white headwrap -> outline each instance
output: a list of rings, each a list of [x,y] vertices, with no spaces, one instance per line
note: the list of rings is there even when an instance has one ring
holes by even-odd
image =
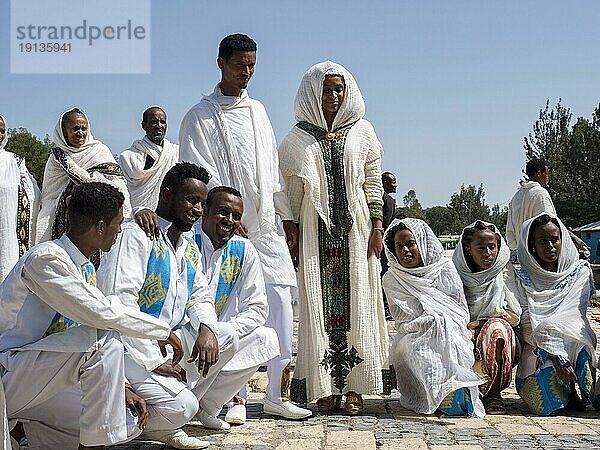
[[[596,337],[586,316],[587,307],[593,288],[592,272],[589,262],[579,259],[578,251],[571,239],[567,228],[557,217],[547,214],[558,221],[561,233],[561,250],[559,255],[557,272],[551,272],[543,269],[528,249],[528,240],[532,223],[540,216],[527,220],[522,226],[517,251],[522,270],[516,271],[521,304],[531,323],[532,337],[535,345],[551,354],[567,360],[574,365],[581,350],[585,348],[591,357],[595,367],[595,358]]]
[[[396,370],[401,405],[420,413],[433,413],[449,393],[463,387],[469,388],[474,405],[475,415],[482,417],[485,413],[476,387],[484,382],[472,369],[475,362],[471,334],[467,328],[469,313],[462,288],[462,283],[451,260],[445,257],[442,244],[427,224],[423,220],[409,218],[393,221],[384,234],[385,249],[390,267],[382,279],[391,311],[396,321],[396,334],[390,350],[390,361]],[[406,226],[415,237],[424,266],[410,269],[401,266],[395,254],[387,244],[392,240],[399,224]]]
[[[8,141],[8,125],[6,119],[1,115],[0,114],[0,119],[4,122],[5,126],[5,134],[1,142],[0,143],[0,151],[4,150],[5,147]]]
[[[466,297],[472,322],[485,318],[502,317],[513,326],[518,325],[521,314],[521,308],[513,293],[508,288],[504,279],[504,270],[510,258],[510,250],[495,225],[484,221],[477,221],[493,228],[493,232],[500,238],[499,249],[496,259],[491,268],[478,272],[472,272],[466,261],[463,246],[463,240],[464,230],[475,226],[476,221],[464,229],[452,257],[453,262],[463,282]]]
[[[335,130],[355,122],[363,117],[365,113],[365,104],[357,84],[352,75],[342,66],[330,61],[326,61],[313,66],[306,72],[301,81],[295,100],[295,115],[298,122],[305,121],[327,130],[327,125],[322,108],[323,83],[326,77],[332,75],[339,75],[344,79],[345,87],[344,98],[334,119],[331,130]]]

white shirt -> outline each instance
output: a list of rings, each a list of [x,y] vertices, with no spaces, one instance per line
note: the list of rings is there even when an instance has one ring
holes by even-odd
[[[279,354],[279,347],[276,333],[273,329],[263,326],[268,316],[268,306],[260,259],[257,251],[249,240],[235,235],[230,240],[243,242],[245,246],[242,266],[228,299],[219,315],[219,323],[226,323],[235,329],[240,340],[240,347],[238,352],[230,362],[225,366],[225,370],[233,370],[256,366],[264,363]],[[218,285],[223,263],[222,258],[226,245],[215,250],[210,239],[201,229],[201,224],[196,224],[196,242],[200,241],[200,247],[202,255],[203,267],[209,281],[212,299],[216,299]]]
[[[217,320],[207,281],[201,269],[201,260],[199,254],[197,268],[194,278],[191,296],[189,294],[187,264],[185,253],[190,241],[196,249],[192,232],[182,233],[174,248],[166,235],[171,223],[159,217],[160,231],[169,253],[170,273],[168,288],[160,314],[159,319],[171,329],[184,324],[189,320],[194,330],[198,330],[200,323],[207,325],[217,336],[216,325]],[[138,302],[141,290],[147,277],[148,262],[154,243],[133,220],[126,222],[111,251],[105,255],[97,276],[99,288],[104,292],[116,295],[125,304],[139,310]],[[137,363],[151,372],[168,359],[162,356],[156,343],[147,340],[124,338],[123,341],[128,351],[128,355]],[[187,305],[187,315],[184,314]],[[146,316],[150,314],[139,312]]]
[[[41,350],[63,352],[88,352],[95,348],[97,340],[97,329],[117,331],[126,336],[150,339],[166,339],[170,331],[169,327],[159,320],[135,309],[124,306],[116,296],[104,296],[100,290],[85,281],[82,269],[89,261],[67,236],[63,235],[60,239],[45,242],[34,247],[23,256],[0,287],[0,351],[13,350]],[[57,312],[82,325],[43,337]]]
[[[209,183],[210,188],[220,185],[233,186],[242,193],[244,204],[243,224],[248,230],[248,236],[260,256],[265,283],[296,286],[296,277],[279,219],[292,220],[291,210],[283,189],[275,140],[271,125],[263,105],[256,100],[250,98],[244,89],[240,97],[224,96],[217,85],[213,93],[192,108],[183,118],[179,134],[180,148],[180,160],[193,162],[206,168],[212,177]]]

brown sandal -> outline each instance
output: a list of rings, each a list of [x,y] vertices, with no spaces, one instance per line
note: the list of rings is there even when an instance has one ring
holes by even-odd
[[[340,409],[341,401],[341,395],[329,395],[331,396],[324,397],[317,400],[318,413],[328,413],[338,409]]]
[[[355,392],[349,391],[346,395],[345,408],[348,414],[353,415],[358,415],[363,413],[364,407],[363,400],[361,395]]]
[[[507,413],[507,411],[503,401],[501,397],[493,397],[489,398],[484,398],[484,402],[485,410],[488,415],[503,415]]]

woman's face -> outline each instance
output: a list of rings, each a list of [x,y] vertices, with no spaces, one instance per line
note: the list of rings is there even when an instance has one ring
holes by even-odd
[[[473,235],[473,239],[466,249],[467,252],[471,257],[478,271],[482,271],[488,269],[494,265],[499,251],[498,244],[498,240],[496,234],[490,230],[479,230]]]
[[[561,237],[560,228],[550,221],[549,223],[536,227],[533,236],[533,243],[532,252],[534,257],[544,270],[556,272],[558,269],[558,261],[561,251],[562,244]]]
[[[77,113],[75,114],[71,114],[62,129],[66,142],[72,147],[79,148],[86,142],[88,131],[88,123],[86,118],[83,114]]]
[[[345,84],[343,78],[339,76],[326,76],[323,83],[322,104],[322,108],[325,116],[335,116],[337,113],[344,99],[345,91]]]
[[[413,233],[407,229],[400,230],[395,233],[394,240],[395,254],[401,266],[405,268],[414,268],[422,266],[422,260],[418,246]]]
[[[1,117],[0,120],[0,143],[2,142],[6,134],[6,125],[3,119]]]

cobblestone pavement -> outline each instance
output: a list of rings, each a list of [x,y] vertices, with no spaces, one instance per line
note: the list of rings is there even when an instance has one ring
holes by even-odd
[[[211,441],[211,450],[386,450],[398,449],[419,450],[443,450],[458,449],[469,450],[500,449],[504,450],[557,449],[600,449],[600,412],[595,411],[551,417],[540,417],[529,415],[513,387],[504,392],[508,414],[499,416],[488,416],[483,419],[467,418],[453,418],[442,416],[416,414],[401,407],[393,394],[389,397],[365,396],[365,413],[358,417],[349,417],[342,412],[325,416],[317,415],[315,403],[308,405],[315,415],[307,420],[297,422],[282,420],[264,413],[261,402],[266,381],[265,374],[258,372],[249,383],[248,422],[242,426],[234,427],[227,433],[209,431],[194,422],[184,428],[187,433]],[[149,441],[136,440],[128,444],[112,447],[121,450],[160,450],[171,448]],[[595,331],[600,334],[599,324],[593,324]]]

